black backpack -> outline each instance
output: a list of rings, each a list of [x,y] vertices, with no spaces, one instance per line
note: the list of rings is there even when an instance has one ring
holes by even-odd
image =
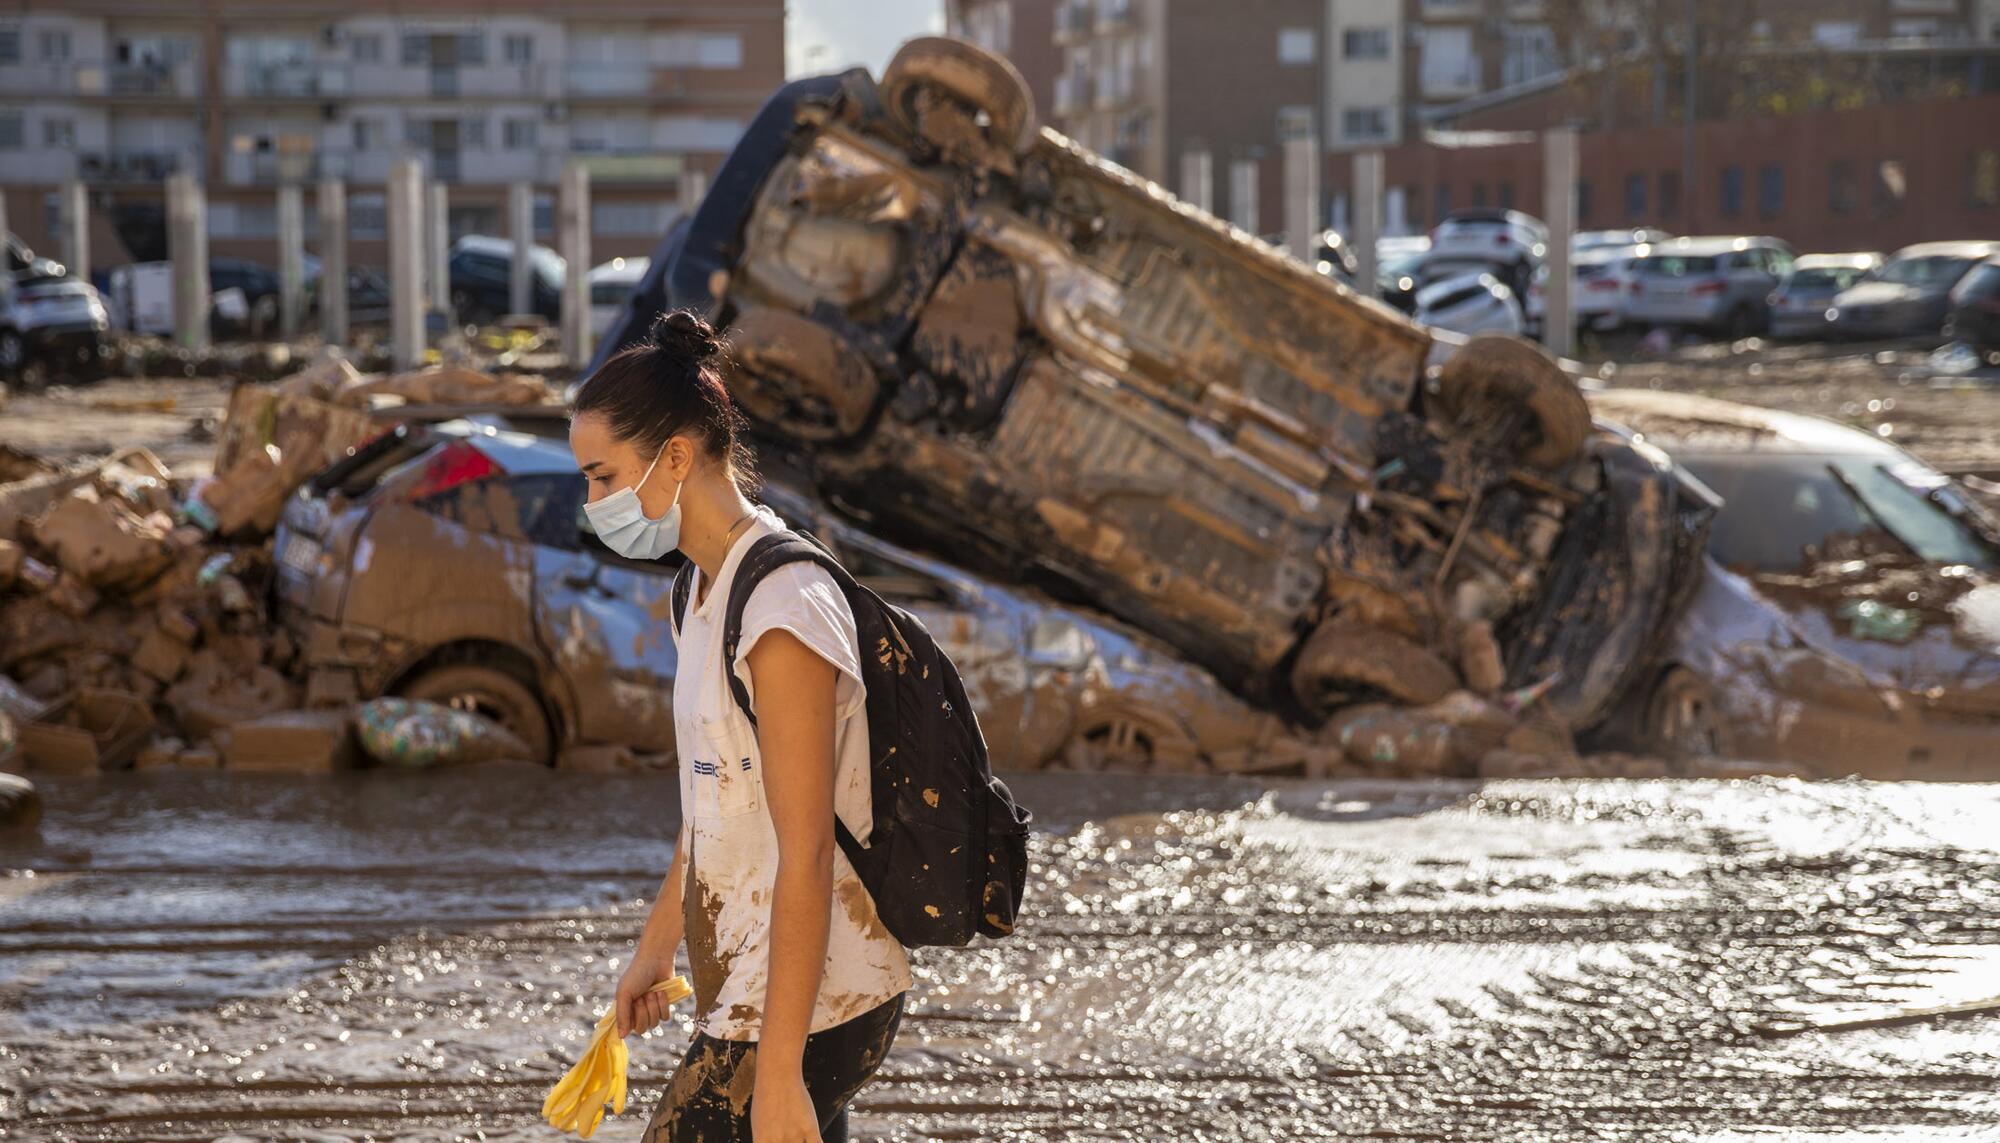
[[[724,669],[737,705],[755,726],[756,717],[743,684],[733,669],[744,609],[755,585],[777,568],[800,560],[823,566],[842,588],[854,617],[861,656],[870,742],[874,822],[870,843],[864,847],[836,816],[836,840],[873,898],[884,926],[905,946],[964,946],[977,934],[998,938],[1013,932],[1025,888],[1028,825],[1033,816],[991,772],[986,745],[956,668],[917,618],[856,582],[817,538],[801,530],[763,536],[743,555],[729,593],[723,635]],[[678,633],[692,586],[692,562],[678,572],[672,590],[672,615]]]

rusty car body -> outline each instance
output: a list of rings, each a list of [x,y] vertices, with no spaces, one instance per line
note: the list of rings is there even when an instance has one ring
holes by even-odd
[[[785,453],[835,505],[873,532],[1098,608],[1162,638],[1256,704],[1308,723],[1364,695],[1423,704],[1467,683],[1489,695],[1500,685],[1557,684],[1551,702],[1578,725],[1602,716],[1672,609],[1705,506],[1680,494],[1672,471],[1610,439],[1597,439],[1574,383],[1542,352],[1513,338],[1483,338],[1430,371],[1431,333],[1051,131],[1036,129],[1032,102],[1009,64],[969,44],[935,37],[907,43],[878,84],[862,70],[792,82],[767,103],[725,164],[674,253],[668,301],[704,312],[732,331],[735,393],[767,450]],[[1565,588],[1587,566],[1618,590],[1577,595]],[[1554,646],[1590,664],[1552,679]]]
[[[1694,597],[1624,712],[1607,727],[1622,745],[1675,757],[1693,774],[1715,759],[1786,763],[1808,776],[1991,781],[2000,768],[2000,522],[1942,474],[1877,436],[1826,420],[1682,394],[1613,389],[1592,396],[1593,410],[1665,450],[1722,498],[1705,573]]]
[[[427,425],[407,422],[366,442],[303,486],[287,506],[276,535],[278,616],[299,648],[309,705],[330,705],[387,694],[426,698],[481,713],[510,728],[542,759],[568,746],[610,742],[649,755],[673,750],[670,691],[676,663],[665,611],[677,560],[632,562],[596,542],[582,509],[586,490],[555,419],[493,415]],[[1255,711],[1203,672],[1143,635],[1028,592],[1006,588],[862,534],[786,484],[772,483],[763,496],[787,521],[814,529],[861,581],[918,615],[960,667],[997,767],[1174,771],[1299,767],[1308,748],[1269,714]]]

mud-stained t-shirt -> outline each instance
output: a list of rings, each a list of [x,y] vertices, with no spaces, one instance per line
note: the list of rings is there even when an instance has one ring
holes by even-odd
[[[721,637],[728,594],[741,558],[758,539],[787,526],[772,510],[759,505],[755,521],[734,542],[704,599],[699,570],[677,643],[674,709],[683,814],[681,841],[689,854],[683,904],[698,1031],[723,1040],[759,1039],[768,982],[771,903],[780,850],[765,794],[765,772],[754,726],[736,705],[723,672]],[[832,575],[816,565],[794,562],[769,574],[747,600],[733,669],[759,707],[747,657],[761,636],[774,629],[785,629],[836,667],[834,811],[858,840],[868,842],[873,820],[865,694],[853,614]],[[843,852],[835,846],[828,949],[809,1032],[819,1032],[859,1015],[913,986],[905,949],[882,925],[872,899]]]

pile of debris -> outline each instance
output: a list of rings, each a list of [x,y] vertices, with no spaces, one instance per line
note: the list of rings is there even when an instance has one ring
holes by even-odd
[[[502,729],[468,714],[410,706],[301,711],[302,690],[289,673],[299,650],[270,613],[273,532],[287,499],[304,481],[359,443],[425,406],[518,406],[559,400],[542,379],[448,366],[373,378],[331,355],[274,386],[239,386],[233,393],[212,476],[183,482],[144,448],[126,448],[100,461],[70,469],[0,448],[0,769],[91,772],[131,765],[323,770],[355,765],[365,756],[407,766],[527,753]]]

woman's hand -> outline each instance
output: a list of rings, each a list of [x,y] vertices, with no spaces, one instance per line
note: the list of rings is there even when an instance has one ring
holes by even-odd
[[[777,1067],[767,1071],[760,1067],[755,1077],[751,1102],[753,1143],[822,1143],[816,1112],[800,1069]]]
[[[671,977],[674,971],[673,952],[669,949],[664,955],[648,951],[642,946],[621,976],[616,993],[617,1033],[621,1038],[631,1033],[643,1034],[666,1020],[672,1008],[664,993],[648,993],[654,985]]]

